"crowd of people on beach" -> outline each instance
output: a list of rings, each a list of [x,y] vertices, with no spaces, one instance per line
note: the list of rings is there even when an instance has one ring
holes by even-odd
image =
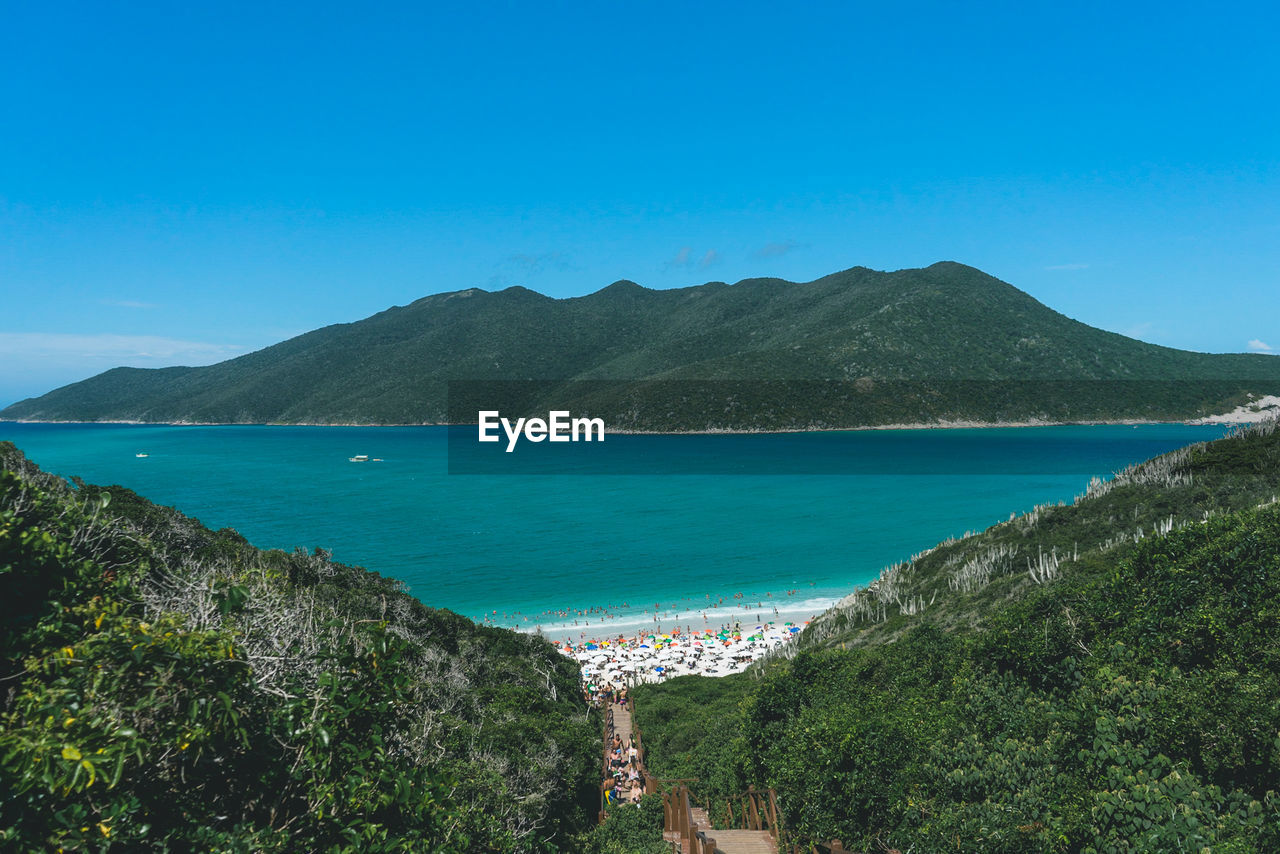
[[[575,644],[569,639],[557,645],[561,652],[578,662],[584,690],[588,695],[602,696],[611,686],[663,681],[673,676],[691,674],[722,676],[744,670],[748,665],[789,642],[803,627],[790,622],[780,625],[770,621],[744,629],[740,623],[713,629],[676,628],[670,633],[649,632],[580,641]]]

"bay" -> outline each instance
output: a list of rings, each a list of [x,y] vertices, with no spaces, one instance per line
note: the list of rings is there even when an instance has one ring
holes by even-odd
[[[1225,427],[1168,424],[864,431],[783,434],[608,436],[612,455],[646,461],[623,469],[658,473],[595,474],[586,453],[546,474],[450,474],[448,428],[34,424],[0,422],[0,439],[12,441],[43,469],[95,483],[123,485],[160,504],[174,506],[213,528],[231,527],[262,548],[328,548],[335,558],[396,578],[423,602],[494,623],[577,638],[644,624],[718,624],[739,613],[761,617],[809,614],[877,576],[881,569],[952,536],[983,528],[1040,504],[1072,500],[1090,480],[1167,450],[1223,435]],[[814,459],[874,460],[876,465],[824,475]],[[679,474],[681,461],[713,458],[715,465],[689,465],[697,474]],[[791,460],[803,460],[802,474],[788,473]],[[381,461],[349,463],[359,453]]]

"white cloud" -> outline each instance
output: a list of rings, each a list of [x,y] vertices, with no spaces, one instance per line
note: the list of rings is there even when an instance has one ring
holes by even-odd
[[[792,241],[770,242],[759,249],[754,253],[757,258],[767,258],[778,257],[789,253],[801,247],[801,245]]]
[[[110,362],[114,365],[128,364],[140,366],[151,366],[155,363],[197,365],[210,364],[245,352],[246,348],[240,345],[192,341],[155,336],[139,336],[104,334],[33,333],[0,333],[0,356],[11,358],[47,360],[64,363],[75,361],[95,364]]]
[[[1068,263],[1064,264],[1052,265],[1043,268],[1047,271],[1072,271],[1086,269],[1090,266],[1088,263]]]
[[[691,261],[692,249],[688,246],[684,246],[679,249],[675,256],[664,265],[667,269],[682,268],[690,266]]]
[[[547,252],[543,253],[519,253],[508,256],[506,260],[506,266],[513,267],[522,273],[529,276],[535,276],[547,271],[565,271],[572,268],[567,259],[561,252]]]
[[[545,273],[564,272],[575,268],[561,251],[540,253],[517,253],[506,256],[497,266],[495,271],[487,280],[488,287],[496,290],[515,284],[523,285]]]
[[[1125,330],[1121,333],[1127,337],[1137,339],[1144,340],[1155,328],[1153,323],[1148,321],[1139,323]]]
[[[1258,339],[1253,339],[1248,342],[1248,349],[1253,352],[1258,352],[1269,353],[1274,352],[1272,346]]]
[[[140,335],[38,333],[16,333],[0,332],[0,408],[23,398],[37,396],[55,388],[90,377],[116,367],[156,368],[174,366],[203,366],[238,356],[257,348],[236,344],[217,343]]]
[[[712,249],[706,252],[701,259],[698,264],[699,269],[705,269],[718,262],[720,255],[716,250]]]

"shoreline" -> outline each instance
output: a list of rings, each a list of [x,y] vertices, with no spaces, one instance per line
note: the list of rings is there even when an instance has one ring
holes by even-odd
[[[649,608],[613,603],[604,607],[560,608],[525,614],[521,612],[494,614],[459,613],[477,624],[505,628],[524,633],[537,633],[552,641],[577,643],[653,630],[669,631],[678,627],[687,633],[723,627],[737,622],[753,625],[774,621],[804,621],[818,616],[860,585],[856,581],[844,589],[806,590],[738,593],[731,596],[727,590],[716,600],[708,593],[705,604],[700,598],[680,597],[678,603],[662,596],[665,605]],[[1234,412],[1195,421],[1158,421],[1131,419],[1089,422],[1050,422],[1046,421],[994,422],[953,421],[865,426],[854,428],[824,428],[816,430],[756,431],[619,432],[623,435],[792,435],[805,433],[953,429],[1012,429],[1059,426],[1123,426],[1152,425],[1217,426],[1248,423],[1274,417],[1273,406],[1280,405],[1280,397],[1267,396],[1252,403],[1265,408]],[[50,421],[20,420],[6,423],[40,425],[94,425],[178,427],[214,426],[285,427],[443,427],[459,425],[276,424],[112,421]]]
[[[1276,416],[1279,410],[1272,408],[1244,411],[1239,407],[1236,411],[1190,419],[1155,420],[1147,419],[1117,419],[1061,421],[1033,420],[988,422],[970,420],[825,427],[806,427],[759,429],[718,429],[655,431],[620,429],[610,429],[607,433],[618,435],[668,436],[714,435],[787,435],[803,433],[952,429],[999,429],[1040,427],[1177,425],[1192,426],[1239,425],[1258,423]],[[434,422],[379,424],[340,422],[217,422],[113,420],[80,421],[74,420],[0,419],[0,423],[43,425],[94,425],[184,427],[283,427],[358,428],[467,427],[475,424]],[[1280,396],[1275,401],[1274,407],[1280,407]]]
[[[771,592],[738,593],[703,597],[685,596],[676,601],[657,602],[651,607],[628,603],[540,612],[535,615],[503,612],[502,616],[462,614],[477,624],[508,629],[524,634],[538,634],[552,641],[577,643],[642,633],[719,629],[737,622],[753,625],[770,621],[807,620],[825,611],[861,584],[851,581],[846,584],[830,585],[815,589],[801,588]]]

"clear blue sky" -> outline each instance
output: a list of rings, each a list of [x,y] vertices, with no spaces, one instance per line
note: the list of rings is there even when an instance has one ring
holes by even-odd
[[[354,320],[440,290],[521,284],[554,296],[584,295],[622,277],[660,288],[768,274],[804,281],[854,264],[889,270],[954,259],[987,270],[1074,318],[1152,342],[1203,351],[1280,350],[1280,17],[1272,3],[514,3],[0,3],[0,405],[118,365],[203,364],[248,351],[325,324]]]

